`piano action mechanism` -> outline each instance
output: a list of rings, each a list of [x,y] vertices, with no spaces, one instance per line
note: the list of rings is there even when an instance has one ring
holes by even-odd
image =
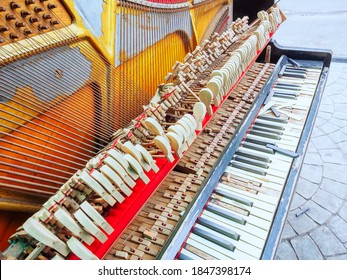
[[[0,156],[1,230],[2,240],[9,235],[10,245],[2,252],[6,259],[136,259],[270,259],[274,256],[314,120],[327,77],[331,58],[330,51],[282,48],[271,38],[286,16],[273,1],[230,1],[226,0],[204,1],[136,1],[128,0],[110,1],[92,0],[86,5],[84,1],[32,0],[4,1],[0,8],[0,99],[1,121]]]

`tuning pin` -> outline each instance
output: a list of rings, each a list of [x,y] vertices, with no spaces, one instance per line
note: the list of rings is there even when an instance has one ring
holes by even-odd
[[[27,36],[32,34],[33,32],[32,31],[28,29],[24,29],[23,34]]]
[[[48,28],[49,27],[45,25],[41,25],[41,23],[38,27],[39,30],[47,30]]]
[[[44,11],[45,10],[41,7],[35,7],[34,10],[36,13],[39,13]]]
[[[27,0],[25,1],[26,5],[30,5],[35,4],[35,0]]]
[[[0,33],[5,33],[3,32],[9,31],[9,28],[5,26],[0,26]]]
[[[47,20],[52,19],[52,16],[49,14],[45,14],[41,17],[43,17],[43,19]]]
[[[41,3],[48,1],[49,0],[40,0]]]
[[[26,26],[27,25],[23,22],[16,22],[15,25],[17,28],[21,28]]]
[[[53,9],[57,8],[57,5],[49,3],[47,6],[48,9]]]
[[[7,14],[6,16],[6,20],[10,21],[16,19],[16,16],[12,14]]]
[[[17,34],[13,33],[11,33],[10,36],[11,39],[14,40],[19,39],[19,36]]]
[[[14,9],[12,10],[17,9],[21,7],[21,5],[15,2],[11,2],[10,5],[11,9]]]
[[[30,17],[29,21],[32,23],[36,23],[39,22],[39,18],[35,17]]]
[[[51,25],[58,25],[60,22],[57,20],[52,20],[50,21]]]
[[[4,41],[1,37],[0,40],[0,44],[4,42]]]
[[[5,12],[6,10],[7,9],[3,6],[0,6],[0,12]]]
[[[21,12],[21,16],[24,18],[26,18],[28,16],[32,14],[28,11],[22,10]]]

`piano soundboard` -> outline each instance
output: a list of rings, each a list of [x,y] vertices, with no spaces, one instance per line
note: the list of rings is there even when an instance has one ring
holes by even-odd
[[[185,55],[181,62],[177,61],[165,78],[165,82],[158,85],[155,95],[136,118],[132,119],[128,125],[113,132],[109,141],[64,183],[10,238],[10,245],[3,253],[7,259],[19,259],[146,260],[150,259],[179,260],[270,259],[274,258],[285,220],[329,70],[331,52],[327,51],[280,47],[272,38],[285,17],[279,6],[275,5],[266,10],[251,12],[251,24],[247,15],[230,22],[226,7],[218,12],[223,16],[214,23],[214,33]],[[121,1],[121,8],[134,9],[142,5],[159,9],[155,4]],[[54,13],[50,20],[57,20],[42,32],[61,24]],[[61,1],[55,1],[52,5],[48,10],[56,9]],[[194,5],[203,9],[203,1],[193,1]],[[175,9],[186,9],[185,3],[179,3]],[[243,10],[251,10],[249,0]],[[63,73],[54,72],[61,79]],[[101,136],[98,146],[105,140]],[[205,1],[209,6],[214,1]],[[95,130],[105,133],[100,127]],[[235,8],[241,1],[235,1]]]

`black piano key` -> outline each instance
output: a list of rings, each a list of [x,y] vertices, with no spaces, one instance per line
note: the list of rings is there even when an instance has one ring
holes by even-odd
[[[284,155],[294,158],[298,157],[299,155],[298,153],[285,149],[278,147],[275,145],[268,144],[267,146],[266,144],[266,147],[272,149],[277,152]]]
[[[305,67],[297,67],[287,64],[286,70],[287,69],[293,71],[306,72],[304,73],[308,72],[308,69]]]
[[[267,146],[259,145],[254,143],[248,142],[244,142],[242,145],[243,147],[257,151],[258,151],[270,154],[274,154],[274,151],[271,149],[265,147]]]
[[[287,99],[295,100],[298,98],[296,96],[292,95],[277,94],[273,95],[276,97]]]
[[[246,157],[242,156],[236,155],[234,156],[234,160],[240,162],[256,166],[262,168],[266,169],[268,168],[268,164],[266,162],[260,161]]]
[[[305,68],[294,67],[287,65],[286,70],[287,71],[289,71],[297,73],[303,73],[307,74],[308,72],[309,71]]]
[[[274,141],[269,140],[271,139],[261,139],[252,137],[252,135],[248,134],[246,137],[246,139],[247,141],[262,145],[267,146],[265,145],[270,144],[274,145],[277,143]]]
[[[203,225],[215,231],[233,239],[238,240],[240,239],[240,235],[234,231],[227,228],[222,225],[218,224],[215,222],[203,217],[201,217],[198,221],[198,223]]]
[[[263,131],[255,130],[252,129],[249,133],[254,135],[268,138],[273,139],[280,140],[281,138],[278,134],[270,133],[272,132],[267,132]]]
[[[254,153],[253,153],[250,151],[244,152],[246,151],[237,151],[236,154],[241,155],[247,157],[253,158],[261,161],[268,162],[269,164],[270,160],[269,157],[261,155]],[[266,146],[262,146],[265,148],[266,148]]]
[[[282,76],[285,77],[297,78],[302,79],[306,79],[307,74],[295,73],[287,71],[285,71]]]
[[[208,231],[197,226],[196,226],[193,231],[196,234],[216,244],[229,250],[233,251],[235,250],[235,246],[229,240],[225,239],[224,239],[220,236],[213,234],[213,232]]]
[[[300,63],[299,63],[293,59],[289,58],[287,58],[288,62],[292,65],[294,66],[292,67],[300,67],[301,66]]]
[[[299,94],[300,94],[302,89],[300,88],[296,88],[285,86],[277,86],[273,89],[278,90],[286,91],[297,92]]]
[[[234,161],[231,161],[230,165],[235,168],[250,172],[258,175],[265,176],[266,174],[265,170],[261,168],[255,167],[257,166],[252,166],[252,165],[236,161],[232,160]]]
[[[288,91],[297,92],[299,94],[300,94],[301,88],[296,88],[285,86],[277,86],[273,89],[278,90],[284,90]]]
[[[278,81],[275,86],[275,88],[279,86],[280,87],[286,87],[291,88],[295,90],[299,90],[303,87],[302,86],[301,84],[293,84],[292,82],[292,84],[288,82],[280,81]]]
[[[253,202],[244,198],[234,194],[234,193],[228,191],[221,188],[217,188],[214,192],[224,197],[229,199],[251,207],[253,206]]]
[[[275,108],[277,107],[271,106],[270,109],[274,115],[278,118],[281,116],[280,112]]]
[[[246,224],[246,220],[245,219],[229,210],[225,209],[224,209],[221,207],[219,207],[210,203],[209,203],[206,209],[209,211],[214,213],[220,216],[238,223],[244,225]]]
[[[274,129],[263,127],[256,125],[255,124],[252,128],[252,130],[263,131],[268,132],[279,135],[283,135],[283,131],[281,130]]]
[[[292,91],[291,92],[283,90],[278,89],[274,89],[274,96],[279,95],[286,95],[293,96],[297,97],[299,94],[298,92]]]
[[[286,74],[284,73],[294,74],[307,75],[307,71],[305,69],[293,68],[287,67],[285,72],[283,73]]]
[[[264,115],[259,115],[258,118],[259,120],[263,120],[277,123],[286,123],[289,121],[285,118],[277,118],[272,116]],[[277,125],[273,128],[283,130],[283,126],[281,125]],[[256,120],[256,125],[260,124],[261,122]]]

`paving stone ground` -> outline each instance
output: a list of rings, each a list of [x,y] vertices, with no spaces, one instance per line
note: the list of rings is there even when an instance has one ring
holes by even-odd
[[[347,260],[347,63],[341,63],[333,62],[330,69],[329,76],[310,141],[291,206],[276,257],[276,259],[284,259],[288,260],[299,259],[310,259]],[[298,217],[294,214],[309,208],[306,213]]]

